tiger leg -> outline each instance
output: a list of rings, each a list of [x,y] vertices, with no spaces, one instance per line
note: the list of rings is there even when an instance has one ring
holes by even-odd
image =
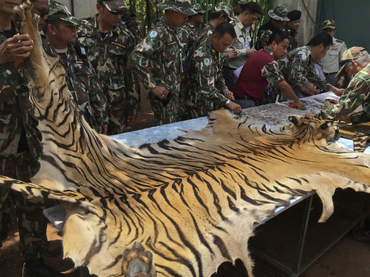
[[[141,243],[135,242],[132,247],[124,250],[123,255],[122,270],[123,276],[128,277],[155,277],[157,276],[153,259],[153,256],[151,252],[145,250]]]

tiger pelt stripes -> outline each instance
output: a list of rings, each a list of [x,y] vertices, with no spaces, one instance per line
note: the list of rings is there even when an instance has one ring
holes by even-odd
[[[139,259],[149,266],[141,274],[166,277],[183,276],[209,277],[215,272],[220,264],[226,261],[234,263],[237,258],[244,263],[249,275],[253,277],[252,264],[248,250],[248,240],[253,234],[253,226],[263,218],[273,214],[276,207],[287,204],[290,199],[316,191],[323,203],[323,212],[319,222],[324,222],[333,212],[332,196],[336,188],[351,188],[357,191],[370,192],[369,168],[369,155],[352,152],[326,142],[336,133],[331,123],[309,118],[291,118],[292,124],[286,127],[272,128],[237,117],[224,110],[211,113],[208,126],[200,132],[190,131],[185,136],[135,148],[130,148],[106,136],[100,135],[91,129],[68,99],[68,92],[64,82],[64,73],[56,59],[49,57],[43,52],[37,28],[37,19],[32,19],[30,2],[15,10],[17,19],[22,24],[21,33],[28,33],[34,42],[34,48],[25,68],[30,77],[31,101],[35,108],[35,115],[39,120],[43,148],[40,160],[41,169],[29,184],[1,176],[0,184],[34,197],[57,199],[63,203],[67,213],[63,234],[64,257],[73,259],[75,266],[86,265],[91,273],[100,277],[111,276],[128,276],[132,264]]]

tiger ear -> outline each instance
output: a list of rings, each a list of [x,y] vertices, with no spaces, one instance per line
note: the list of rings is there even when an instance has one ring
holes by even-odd
[[[320,126],[321,131],[322,130],[325,130],[330,127],[333,126],[333,122],[332,121],[328,121],[326,122]]]
[[[299,122],[296,116],[290,116],[289,115],[288,120],[294,124],[296,126],[300,125],[299,124]]]

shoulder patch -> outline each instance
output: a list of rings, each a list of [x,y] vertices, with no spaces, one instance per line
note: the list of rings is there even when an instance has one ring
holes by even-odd
[[[308,58],[307,57],[304,53],[302,56],[302,60],[304,61]]]
[[[155,31],[151,31],[149,36],[151,37],[149,38],[153,38],[157,37],[158,33]]]
[[[210,59],[206,58],[203,60],[204,65],[207,67],[210,65]]]
[[[336,42],[343,43],[343,41],[338,39],[336,39]]]

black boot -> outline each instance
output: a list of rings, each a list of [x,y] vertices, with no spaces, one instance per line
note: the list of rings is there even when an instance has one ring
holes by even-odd
[[[64,275],[54,270],[46,265],[45,264],[42,258],[38,258],[40,259],[26,261],[23,266],[22,275],[22,277],[60,277],[64,276]]]

